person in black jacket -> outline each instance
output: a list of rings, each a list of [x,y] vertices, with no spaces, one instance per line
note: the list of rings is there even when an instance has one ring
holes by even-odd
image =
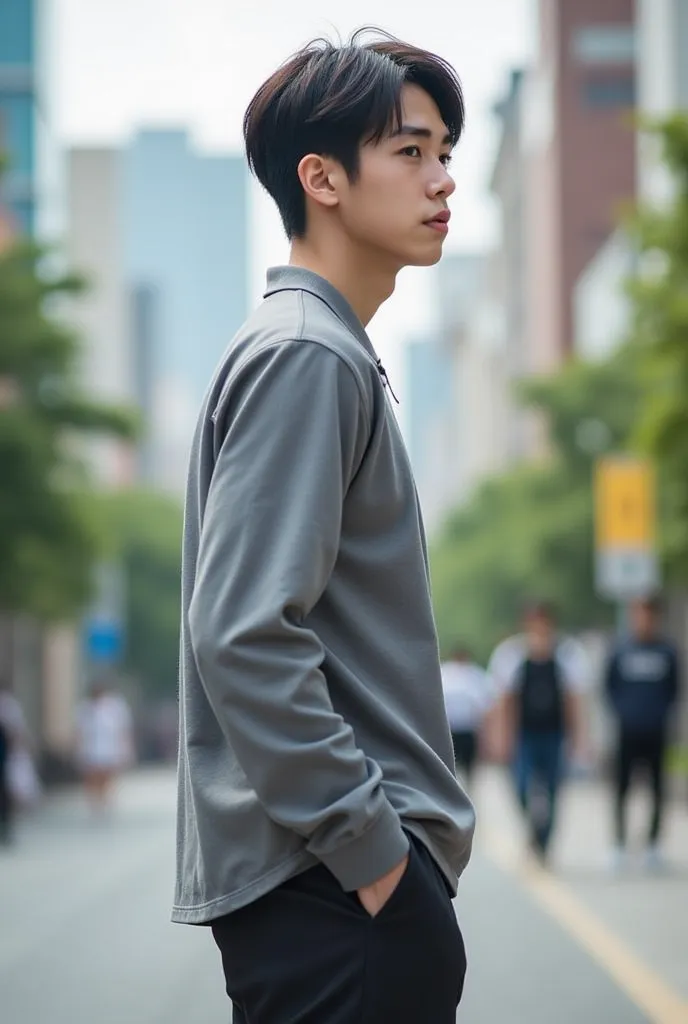
[[[645,768],[649,771],[653,795],[653,808],[648,837],[647,864],[651,867],[660,866],[659,846],[665,791],[665,769],[667,741],[671,716],[677,703],[679,691],[679,665],[675,646],[660,633],[660,602],[656,597],[633,601],[630,610],[630,635],[619,644],[609,660],[606,676],[606,692],[617,723],[618,733],[615,788],[615,822],[616,844],[613,856],[613,867],[622,867],[626,856],[626,806],[630,786],[638,768]]]

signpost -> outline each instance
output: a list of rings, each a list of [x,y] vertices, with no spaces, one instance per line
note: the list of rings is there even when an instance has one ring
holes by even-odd
[[[83,647],[86,660],[90,666],[114,666],[121,660],[125,645],[124,626],[124,608],[125,604],[124,579],[121,567],[115,563],[102,563],[97,567],[95,582],[95,598],[84,621]]]
[[[656,549],[655,492],[654,474],[650,461],[639,458],[619,455],[604,457],[598,461],[595,476],[596,572],[596,587],[602,596],[622,602],[645,596],[658,588],[660,581],[659,567]]]

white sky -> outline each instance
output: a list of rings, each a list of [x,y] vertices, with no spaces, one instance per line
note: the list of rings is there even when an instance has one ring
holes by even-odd
[[[332,4],[326,18],[320,0],[109,0],[52,0],[55,6],[55,38],[51,48],[57,74],[56,111],[58,131],[68,145],[122,142],[138,125],[188,125],[199,147],[214,150],[240,149],[242,114],[257,87],[291,51],[315,35],[338,33],[345,36],[360,25],[373,24],[441,54],[456,66],[465,89],[468,128],[451,165],[457,180],[450,240],[451,249],[484,248],[494,237],[493,211],[485,189],[497,137],[491,105],[504,93],[510,68],[521,65],[534,53],[535,0],[445,0],[425,5],[421,0],[348,0]],[[395,294],[371,325],[371,335],[392,374],[399,369],[400,346],[394,342],[433,323],[430,294],[431,273],[426,270],[405,270]],[[255,189],[253,208],[253,242],[254,297],[259,297],[266,266],[285,260],[287,250],[273,205]]]

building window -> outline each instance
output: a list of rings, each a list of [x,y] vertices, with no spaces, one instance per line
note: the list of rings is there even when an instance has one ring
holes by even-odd
[[[600,77],[588,77],[583,84],[583,97],[586,106],[592,108],[633,107],[635,103],[635,80],[632,74]]]
[[[609,24],[582,27],[573,34],[572,51],[575,58],[583,64],[619,65],[634,62],[636,53],[636,37],[634,27],[628,24]]]

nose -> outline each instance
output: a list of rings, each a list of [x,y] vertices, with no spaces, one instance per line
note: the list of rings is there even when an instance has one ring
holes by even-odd
[[[438,161],[437,166],[439,170],[432,178],[429,189],[431,198],[448,198],[455,192],[456,184],[445,165]]]

